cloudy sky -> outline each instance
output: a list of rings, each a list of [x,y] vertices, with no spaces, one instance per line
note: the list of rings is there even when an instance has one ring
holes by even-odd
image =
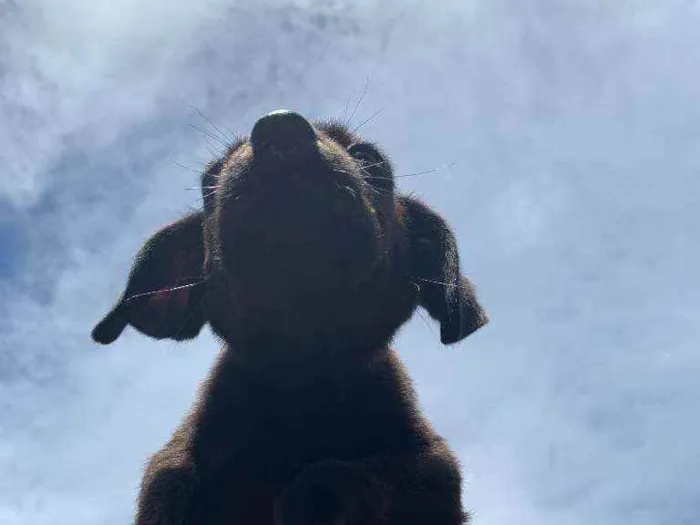
[[[365,93],[352,121],[359,124],[381,110],[362,130],[391,154],[401,175],[452,164],[449,168],[401,180],[401,188],[419,194],[449,218],[458,234],[465,271],[474,279],[493,320],[489,326],[455,347],[441,348],[435,325],[416,316],[395,341],[414,376],[423,407],[462,458],[468,482],[464,498],[478,525],[687,525],[700,523],[700,325],[698,225],[700,221],[700,7],[696,1],[474,0],[255,0],[116,0],[111,2],[0,0],[0,499],[0,525],[122,525],[130,522],[143,461],[163,443],[190,403],[218,348],[208,332],[192,343],[155,342],[129,331],[110,348],[93,346],[88,333],[120,293],[131,259],[145,238],[162,225],[198,205],[197,172],[222,146],[202,114],[228,133],[246,132],[260,114],[284,106],[313,117],[340,116]]]

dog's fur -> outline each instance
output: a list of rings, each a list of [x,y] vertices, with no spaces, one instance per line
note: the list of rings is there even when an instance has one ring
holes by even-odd
[[[275,113],[258,121],[250,139],[240,139],[202,175],[204,209],[163,228],[147,241],[138,255],[121,299],[93,331],[93,339],[106,345],[117,339],[128,323],[150,337],[183,340],[195,337],[206,322],[226,344],[192,409],[166,445],[152,457],[145,473],[137,506],[136,525],[419,525],[459,525],[467,520],[461,504],[461,476],[456,458],[419,412],[412,386],[395,352],[387,346],[397,330],[419,305],[440,323],[443,344],[458,342],[488,322],[469,280],[461,274],[454,235],[441,217],[416,199],[396,193],[390,161],[378,148],[336,122],[310,123],[295,113]]]

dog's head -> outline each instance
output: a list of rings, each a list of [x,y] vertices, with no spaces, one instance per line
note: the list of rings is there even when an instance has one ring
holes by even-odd
[[[384,345],[420,304],[441,326],[441,341],[447,345],[461,340],[488,322],[470,281],[460,273],[455,237],[444,220],[420,201],[396,193],[391,162],[379,148],[333,121],[313,124],[297,113],[279,110],[263,117],[255,123],[249,138],[233,143],[225,155],[208,166],[201,179],[204,209],[161,229],[147,241],[137,256],[125,290],[117,304],[93,330],[93,338],[102,344],[112,343],[129,323],[148,336],[181,340],[195,337],[207,321],[217,334],[230,342],[265,340],[307,344]]]

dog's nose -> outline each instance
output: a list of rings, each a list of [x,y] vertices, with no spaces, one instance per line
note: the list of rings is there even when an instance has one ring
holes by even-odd
[[[295,112],[287,110],[276,110],[260,118],[253,127],[251,134],[251,142],[254,150],[263,150],[270,146],[281,151],[296,146],[312,145],[316,140],[316,133],[312,125],[301,115]]]

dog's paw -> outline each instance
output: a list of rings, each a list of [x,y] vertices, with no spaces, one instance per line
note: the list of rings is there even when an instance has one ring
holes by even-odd
[[[385,510],[386,490],[363,468],[352,464],[330,460],[317,463],[303,471],[282,493],[277,499],[275,507],[275,525],[359,525],[381,523],[381,518]]]

